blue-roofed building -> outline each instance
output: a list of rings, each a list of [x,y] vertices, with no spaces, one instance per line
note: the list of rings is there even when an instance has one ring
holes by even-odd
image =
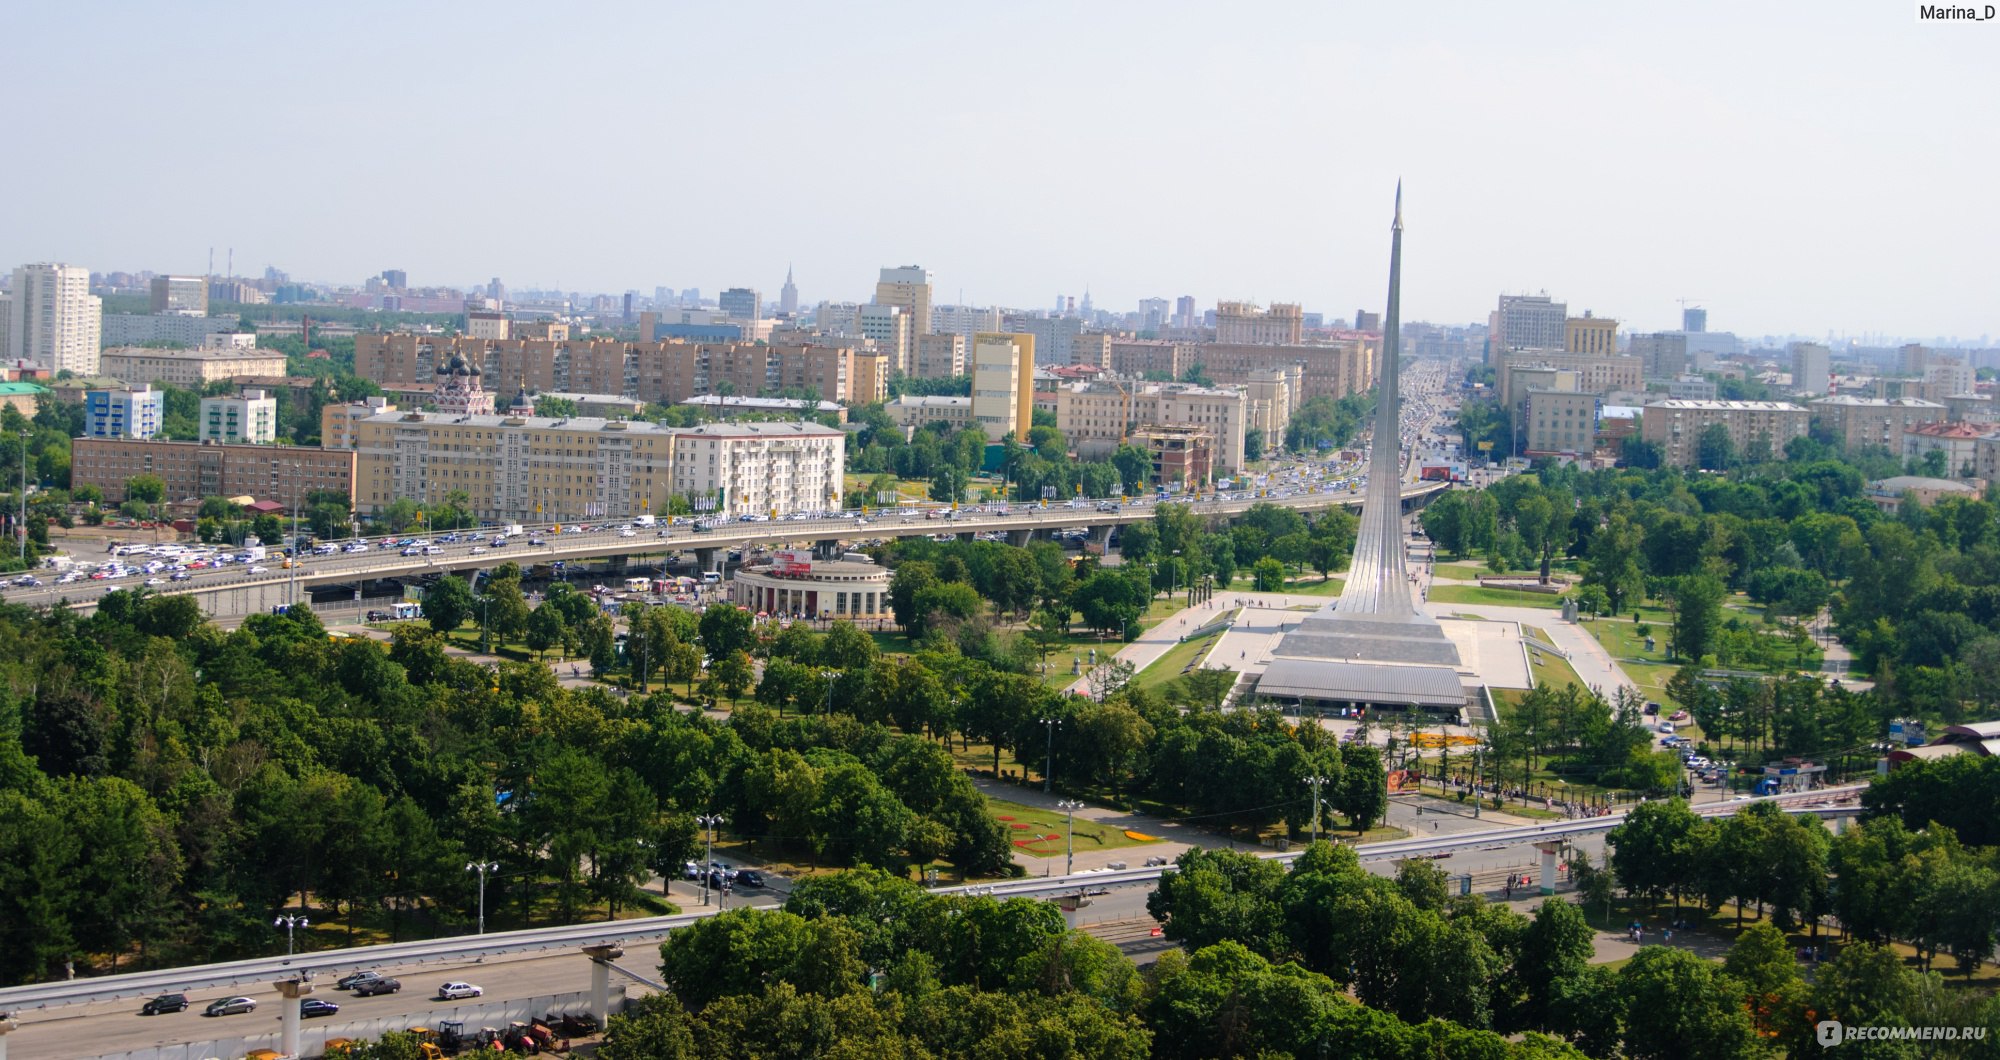
[[[85,437],[147,439],[155,437],[160,430],[163,413],[163,394],[143,384],[136,388],[93,390],[86,392],[84,433]]]

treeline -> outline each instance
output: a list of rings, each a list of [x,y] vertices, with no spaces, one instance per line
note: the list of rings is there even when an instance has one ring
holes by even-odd
[[[1101,1058],[1356,1055],[1414,1060],[1432,1056],[1573,1057],[1581,1054],[1537,1034],[1520,1041],[1425,1014],[1412,1021],[1353,1001],[1335,980],[1292,964],[1276,964],[1233,942],[1166,956],[1143,974],[1112,945],[1068,929],[1054,906],[1030,900],[931,894],[886,876],[859,872],[802,881],[782,911],[738,910],[677,931],[662,947],[661,974],[672,993],[653,996],[612,1022],[601,1054],[609,1060],[707,1056],[975,1056],[1001,1060],[1061,1057]]]

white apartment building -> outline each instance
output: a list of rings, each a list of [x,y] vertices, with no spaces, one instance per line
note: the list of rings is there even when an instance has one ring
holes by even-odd
[[[896,424],[907,429],[917,429],[936,422],[946,423],[955,429],[972,424],[972,401],[970,397],[947,396],[919,396],[905,395],[885,403],[884,410]]]
[[[975,335],[982,332],[998,332],[1001,326],[1001,313],[997,308],[950,305],[932,307],[930,333],[956,334],[964,337],[969,344]]]
[[[225,443],[264,444],[275,442],[277,434],[277,402],[275,397],[260,389],[247,389],[235,396],[202,397],[199,408],[198,428],[200,440]]]
[[[163,394],[142,385],[133,389],[91,390],[85,394],[85,411],[84,436],[95,438],[123,438],[146,439],[154,437],[159,431],[163,415]]]
[[[103,350],[99,359],[98,372],[118,379],[128,385],[159,384],[199,390],[209,383],[238,376],[282,376],[287,374],[286,358],[276,350],[240,349],[173,349],[125,347]]]
[[[857,324],[861,335],[874,343],[877,350],[889,358],[889,367],[898,374],[910,374],[914,339],[913,318],[901,306],[872,303],[858,307]]]
[[[2,358],[35,363],[56,372],[67,370],[82,376],[98,375],[102,320],[101,300],[89,293],[89,271],[84,267],[55,263],[32,263],[14,269]]]
[[[1899,454],[1905,459],[1922,462],[1931,451],[1938,450],[1945,454],[1946,476],[1956,476],[1977,466],[1978,448],[1982,440],[1996,433],[1994,425],[1959,422],[1933,422],[1910,427],[1903,432],[1903,444]]]
[[[1824,396],[1828,390],[1830,371],[1830,351],[1827,346],[1815,343],[1795,342],[1789,347],[1793,393],[1803,397]]]
[[[672,475],[673,492],[691,497],[716,497],[719,511],[737,515],[768,514],[837,510],[843,506],[845,433],[808,422],[715,424],[674,432]]]

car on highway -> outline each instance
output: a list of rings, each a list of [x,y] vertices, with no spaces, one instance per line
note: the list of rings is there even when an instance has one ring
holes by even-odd
[[[423,554],[423,549],[418,546],[410,546],[402,549],[400,555],[407,557],[417,556]]]
[[[335,1003],[316,998],[308,998],[301,1001],[300,1012],[302,1018],[313,1018],[336,1015],[341,1007]]]
[[[489,550],[484,546],[475,546],[470,549],[469,555],[480,555],[484,554]]]
[[[239,996],[212,1001],[203,1011],[203,1016],[214,1017],[231,1014],[254,1012],[258,1003],[250,997]]]
[[[449,981],[440,985],[437,992],[437,1000],[455,1000],[482,996],[483,992],[479,986],[461,981]]]
[[[189,1001],[185,993],[172,993],[158,996],[144,1003],[141,1010],[141,1015],[152,1015],[183,1011],[189,1007]]]
[[[351,989],[365,982],[382,978],[381,973],[373,970],[364,970],[351,973],[338,979],[335,984],[335,988],[341,990]]]
[[[354,994],[358,997],[364,997],[395,993],[400,990],[402,984],[397,978],[377,976],[379,977],[365,981],[354,987]]]
[[[268,573],[268,568],[258,565],[254,565],[249,568],[247,573],[254,575]]]

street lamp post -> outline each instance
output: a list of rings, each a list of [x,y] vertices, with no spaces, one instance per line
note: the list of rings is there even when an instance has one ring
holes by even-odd
[[[1084,803],[1079,800],[1065,799],[1057,803],[1058,808],[1064,810],[1066,817],[1066,861],[1065,876],[1073,874],[1073,820],[1075,811],[1084,807]]]
[[[825,692],[823,708],[823,714],[831,715],[831,696],[834,686],[834,681],[838,675],[838,671],[828,670],[821,670],[820,675],[825,683]]]
[[[478,876],[478,924],[477,933],[483,935],[485,931],[484,894],[488,872],[497,872],[499,866],[495,862],[473,862],[466,865],[465,870],[469,872],[476,872]]]
[[[1046,727],[1047,737],[1047,749],[1045,763],[1044,789],[1045,793],[1052,790],[1053,751],[1053,732],[1061,725],[1061,719],[1055,718],[1042,718],[1041,723]]]
[[[283,928],[287,933],[287,957],[292,956],[294,952],[294,933],[297,928],[310,926],[308,918],[302,915],[279,915],[274,920],[274,927]]]
[[[25,568],[25,551],[28,532],[26,520],[26,497],[29,432],[24,428],[21,432],[21,482],[19,502],[19,513],[17,527],[21,563]]]
[[[1311,842],[1317,842],[1317,832],[1322,813],[1321,793],[1322,785],[1331,784],[1333,779],[1322,775],[1315,774],[1303,778],[1303,782],[1307,784],[1312,788],[1313,796],[1313,812],[1309,833]]]
[[[728,823],[721,814],[703,814],[696,817],[696,823],[705,829],[705,857],[702,869],[702,905],[709,905],[710,878],[713,873],[713,862],[712,858],[714,829],[719,825]],[[718,893],[718,908],[721,897]]]

